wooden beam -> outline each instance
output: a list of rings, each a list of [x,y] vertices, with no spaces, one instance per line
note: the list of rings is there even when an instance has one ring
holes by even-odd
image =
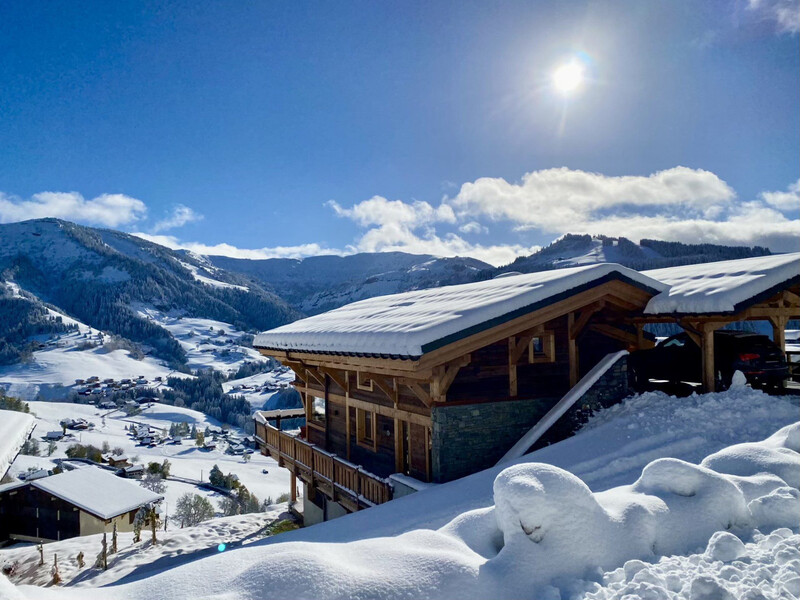
[[[322,373],[329,376],[336,384],[346,392],[349,392],[349,377],[347,371],[341,371],[321,366],[317,369]]]
[[[638,338],[637,334],[620,329],[612,325],[599,323],[590,325],[589,329],[597,332],[610,338],[632,345],[636,345],[638,342]]]
[[[348,402],[350,406],[373,412],[391,418],[397,418],[421,425],[430,426],[431,422],[430,416],[423,415],[374,403],[363,401],[351,397]]]
[[[701,323],[690,321],[686,319],[681,319],[678,324],[682,327],[689,337],[696,343],[698,347],[702,347],[702,330],[703,324]]]
[[[306,370],[305,366],[302,363],[293,361],[284,361],[283,364],[293,370],[297,378],[307,384],[308,378],[305,372]]]
[[[592,317],[596,313],[605,307],[605,301],[601,300],[588,306],[583,310],[581,312],[579,317],[569,331],[569,335],[570,339],[576,339]]]
[[[429,408],[431,407],[433,402],[431,397],[429,393],[418,383],[414,382],[407,382],[406,384],[409,388],[423,403],[423,404]]]
[[[442,402],[446,400],[446,395],[448,391],[462,367],[468,365],[471,361],[471,357],[469,354],[460,358],[445,365],[443,372],[440,376],[440,380],[438,384],[439,389],[438,392]]]
[[[570,387],[574,387],[578,383],[579,370],[578,359],[579,361],[578,350],[576,340],[568,335],[568,346],[569,368],[569,383]],[[574,312],[569,312],[568,317],[567,330],[572,331],[575,324],[575,317]]]
[[[310,367],[306,367],[306,373],[319,383],[324,389],[325,383],[325,375],[318,372],[316,368]]]
[[[375,386],[377,386],[395,406],[397,403],[397,392],[395,388],[395,384],[393,379],[391,383],[381,377],[369,375]]]
[[[769,320],[772,326],[773,332],[773,340],[781,349],[781,351],[785,353],[786,348],[785,335],[785,330],[788,319],[785,317],[780,316],[776,317],[770,317]]]
[[[513,398],[518,396],[518,392],[517,361],[515,360],[517,348],[516,343],[516,338],[512,336],[508,338],[508,369],[509,391],[509,396]]]
[[[419,365],[422,369],[445,363],[457,357],[494,343],[502,341],[538,325],[543,325],[549,321],[580,309],[592,303],[605,298],[609,294],[630,296],[638,298],[638,288],[616,281],[611,281],[577,294],[571,297],[488,330],[484,331],[431,352],[420,358]],[[642,310],[651,295],[643,291],[642,302],[636,306],[636,310]]]
[[[394,429],[394,441],[395,463],[395,472],[399,473],[403,473],[403,446],[404,440],[402,439],[403,421],[396,417],[393,419]]]
[[[703,391],[707,393],[715,391],[715,372],[714,349],[714,328],[712,323],[706,323],[702,325],[701,334],[702,368],[702,381]]]
[[[783,290],[782,294],[784,301],[786,305],[796,305],[794,306],[800,305],[800,295],[794,293],[789,290]]]

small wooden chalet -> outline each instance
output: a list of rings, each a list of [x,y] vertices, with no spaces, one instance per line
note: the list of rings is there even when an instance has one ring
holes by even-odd
[[[304,485],[304,517],[308,524],[382,502],[410,491],[414,482],[445,482],[492,466],[592,368],[611,352],[652,347],[654,339],[643,331],[646,323],[675,322],[695,334],[713,373],[713,349],[709,352],[709,331],[725,323],[750,318],[772,318],[778,330],[788,317],[799,314],[797,288],[800,277],[800,255],[762,258],[759,263],[699,265],[708,276],[704,284],[681,267],[643,274],[613,263],[498,277],[492,280],[367,299],[260,334],[253,345],[264,354],[276,358],[295,372],[295,385],[303,401],[307,425],[298,437],[269,424],[270,417],[256,414],[256,437],[261,449],[291,471],[293,500],[298,476]],[[625,371],[611,393],[615,402],[629,393]],[[721,268],[726,277],[710,281]],[[704,304],[697,300],[706,293],[710,299]]]
[[[114,475],[102,469],[88,466],[31,481],[0,485],[0,545],[11,540],[20,541],[46,542],[105,532],[111,532],[115,523],[119,532],[132,531],[135,514],[141,506],[162,501],[164,497],[141,487],[137,484]]]

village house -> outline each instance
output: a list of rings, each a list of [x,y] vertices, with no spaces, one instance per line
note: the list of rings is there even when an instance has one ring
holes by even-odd
[[[800,317],[800,253],[676,268],[642,273],[611,263],[526,274],[511,274],[486,281],[404,293],[364,300],[260,334],[253,345],[263,354],[275,358],[295,372],[294,384],[303,401],[306,425],[299,437],[272,426],[270,416],[256,413],[256,437],[263,453],[271,455],[292,472],[292,497],[299,477],[304,487],[303,513],[307,524],[371,506],[410,492],[428,482],[446,482],[492,466],[583,379],[581,401],[597,406],[616,402],[630,394],[625,352],[652,347],[655,339],[644,330],[647,324],[668,322],[681,326],[702,349],[703,388],[714,389],[713,331],[731,322],[769,319],[776,342],[782,345],[786,319]]]
[[[115,523],[119,532],[132,531],[135,514],[141,506],[162,501],[164,496],[152,492],[136,484],[95,467],[85,467],[30,481],[0,485],[0,545],[10,540],[37,542],[47,542],[111,531]]]

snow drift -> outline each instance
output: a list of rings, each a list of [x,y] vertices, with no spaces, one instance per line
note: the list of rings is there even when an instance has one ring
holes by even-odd
[[[800,470],[800,422],[783,428],[762,442],[731,446],[709,456],[699,465],[667,457],[650,462],[633,484],[593,493],[585,483],[567,471],[542,463],[521,463],[501,471],[494,481],[494,506],[465,512],[438,530],[416,530],[394,537],[363,540],[343,544],[294,542],[249,547],[186,564],[150,577],[102,589],[54,590],[27,587],[9,588],[7,581],[0,582],[0,594],[20,593],[29,598],[131,599],[172,598],[262,598],[266,597],[323,598],[560,598],[562,590],[624,566],[624,578],[646,570],[663,556],[705,552],[707,561],[735,561],[744,551],[740,537],[758,536],[757,529],[789,528],[796,533],[800,514],[800,494],[794,474]],[[679,592],[685,597],[722,597],[718,581],[709,575],[657,586],[651,582],[652,593],[641,597],[670,598]],[[800,560],[786,548],[782,561]],[[596,597],[610,597],[614,591],[604,588]],[[752,584],[754,592],[763,581],[755,575]],[[794,581],[784,583],[793,590]]]

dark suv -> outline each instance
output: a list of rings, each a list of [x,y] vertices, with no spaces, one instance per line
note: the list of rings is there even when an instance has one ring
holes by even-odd
[[[738,370],[743,372],[748,382],[755,387],[781,387],[789,376],[785,355],[778,346],[765,335],[739,330],[716,330],[714,334],[714,347],[717,390],[727,389],[730,385],[733,374]],[[638,351],[631,354],[629,363],[634,387],[640,391],[648,388],[650,379],[665,380],[672,383],[685,382],[702,382],[701,348],[684,332],[665,339],[652,349]]]

